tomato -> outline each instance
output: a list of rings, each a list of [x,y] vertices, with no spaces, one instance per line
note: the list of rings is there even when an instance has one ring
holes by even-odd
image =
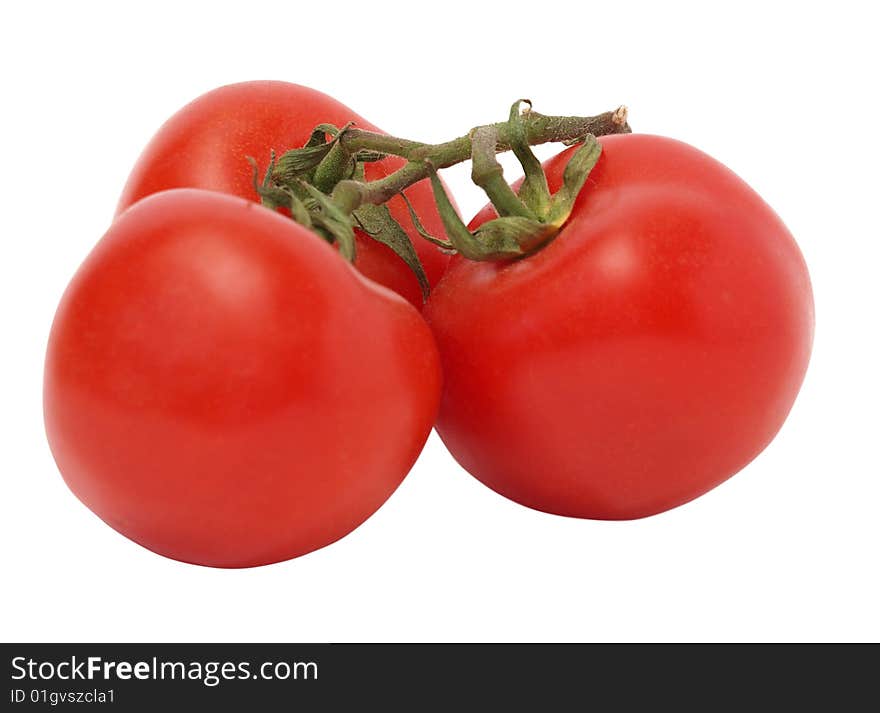
[[[280,81],[252,81],[220,87],[199,97],[175,114],[159,129],[138,160],[128,180],[118,204],[117,214],[147,195],[170,188],[189,187],[214,190],[258,201],[252,182],[252,168],[245,157],[252,156],[264,168],[273,149],[278,153],[304,145],[317,125],[325,122],[341,127],[353,120],[360,129],[379,130],[333,98],[309,88]],[[423,301],[420,288],[414,274],[390,248],[357,231],[358,256],[355,264],[365,275],[399,293],[421,309]],[[437,283],[450,258],[416,233],[403,199],[397,196],[388,203],[392,215],[410,235],[431,286]],[[408,188],[406,194],[429,233],[443,237],[443,228],[427,181]],[[404,164],[403,159],[388,157],[382,161],[366,164],[366,177],[371,180],[384,177]]]
[[[418,312],[401,297],[360,276],[330,245],[289,219],[240,198],[194,189],[177,189],[146,198],[120,216],[81,266],[62,298],[51,330],[45,367],[44,410],[48,439],[62,475],[75,494],[111,527],[153,551],[182,561],[221,567],[255,566],[295,557],[331,543],[357,527],[389,497],[415,461],[433,424],[440,393],[439,363],[431,333]]]
[[[603,153],[576,203],[570,221],[549,245],[527,258],[503,264],[454,260],[428,302],[425,313],[437,340],[444,372],[444,389],[436,430],[460,464],[489,487],[518,502],[551,513],[597,519],[632,519],[661,512],[697,497],[744,467],[770,442],[786,418],[804,377],[812,344],[814,314],[809,276],[799,249],[783,223],[753,190],[723,165],[694,148],[670,139],[643,134],[602,137]],[[570,150],[547,162],[550,189],[558,189]],[[495,215],[486,208],[471,223],[472,230]]]

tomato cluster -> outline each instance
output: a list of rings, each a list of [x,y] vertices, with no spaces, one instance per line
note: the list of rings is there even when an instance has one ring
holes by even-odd
[[[603,136],[601,155],[559,235],[523,259],[477,262],[450,255],[418,235],[402,197],[390,199],[390,213],[409,234],[433,291],[424,307],[417,277],[392,250],[358,229],[354,267],[330,244],[284,214],[261,207],[247,158],[306,144],[318,124],[371,126],[343,105],[313,90],[281,82],[250,82],[221,88],[196,99],[162,126],[137,163],[120,198],[117,218],[74,276],[60,303],[48,341],[43,404],[48,438],[60,471],[73,492],[110,526],[153,551],[187,562],[224,567],[257,566],[305,554],[345,536],[378,509],[411,469],[433,426],[460,465],[495,491],[531,507],[561,515],[605,519],[641,518],[680,505],[722,482],[757,456],[780,428],[801,385],[812,345],[813,307],[807,268],[787,228],[755,192],[721,164],[683,143],[647,135]],[[427,232],[443,236],[444,227],[427,180],[406,190],[413,209]],[[544,164],[550,190],[559,189],[572,148]],[[387,176],[405,163],[390,155],[365,164],[366,180]],[[496,215],[489,205],[468,226],[473,231]]]

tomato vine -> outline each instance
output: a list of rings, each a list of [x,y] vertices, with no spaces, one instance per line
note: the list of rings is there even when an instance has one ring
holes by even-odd
[[[429,285],[408,235],[383,204],[415,184],[428,178],[447,237],[430,236],[422,227],[415,210],[408,211],[416,229],[425,238],[446,249],[477,261],[510,259],[529,254],[550,241],[565,224],[577,196],[602,149],[594,137],[630,132],[625,106],[593,116],[547,116],[532,110],[529,100],[518,100],[512,105],[507,121],[475,127],[464,135],[440,144],[429,144],[361,129],[351,123],[338,127],[328,124],[317,125],[304,146],[291,149],[276,158],[273,154],[262,180],[258,182],[255,162],[254,185],[263,203],[271,208],[287,208],[292,218],[338,246],[344,258],[355,260],[355,228],[359,228],[392,249],[415,273],[426,297]],[[472,180],[485,191],[499,216],[471,233],[458,216],[437,176],[437,171],[467,160],[473,161]],[[562,188],[551,196],[541,166],[529,147],[549,141],[579,146],[567,167]],[[495,154],[512,150],[522,165],[527,178],[517,194],[505,180]],[[369,181],[364,179],[364,164],[390,156],[402,157],[407,163],[387,176]]]

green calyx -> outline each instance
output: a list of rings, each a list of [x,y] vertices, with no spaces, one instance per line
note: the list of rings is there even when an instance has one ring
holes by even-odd
[[[450,240],[457,251],[469,260],[488,261],[512,259],[529,255],[545,245],[556,236],[569,218],[580,191],[601,153],[601,146],[592,134],[585,135],[564,170],[563,185],[556,194],[551,195],[543,168],[528,144],[525,118],[532,105],[528,100],[519,100],[511,107],[508,123],[508,138],[511,149],[524,169],[524,178],[517,193],[504,179],[502,168],[495,155],[500,133],[495,126],[479,127],[472,132],[472,178],[487,194],[499,217],[486,222],[473,232],[469,231],[453,208],[435,171],[431,176],[432,187],[441,217]],[[528,108],[522,113],[520,107],[524,102]]]
[[[507,260],[525,256],[543,247],[559,233],[571,214],[576,199],[602,150],[595,136],[630,132],[625,108],[591,117],[551,117],[532,112],[530,100],[518,100],[512,105],[506,122],[476,127],[466,135],[444,143],[431,145],[358,129],[350,123],[341,128],[328,124],[317,125],[304,146],[286,151],[279,157],[271,156],[269,166],[260,181],[254,159],[254,188],[264,205],[273,209],[286,208],[292,218],[338,247],[345,259],[356,260],[356,232],[387,245],[414,273],[426,298],[429,284],[409,235],[383,204],[398,194],[404,198],[415,233],[444,250],[456,252],[471,260]],[[485,191],[499,215],[472,232],[467,229],[447,196],[436,171],[468,159],[472,160],[472,180]],[[564,170],[562,187],[551,195],[543,169],[530,146],[549,141],[580,144]],[[414,183],[428,179],[447,236],[431,236],[403,191]],[[524,169],[524,178],[517,192],[505,180],[496,153],[511,149]],[[381,179],[366,181],[364,164],[384,159],[391,154],[407,160],[402,167]]]
[[[508,184],[496,155],[499,130],[493,126],[478,127],[471,135],[471,179],[485,191],[498,214],[497,218],[486,222],[473,232],[469,231],[453,207],[435,170],[431,175],[431,183],[438,209],[450,241],[457,251],[469,260],[508,260],[528,255],[540,249],[556,236],[568,220],[581,189],[599,158],[603,148],[591,133],[584,136],[565,168],[562,187],[552,196],[542,165],[530,148],[525,117],[531,109],[531,101],[523,99],[513,103],[508,120],[508,138],[511,149],[523,167],[524,177],[518,193]],[[519,111],[522,104],[528,105],[525,112]]]
[[[341,255],[352,263],[356,260],[355,230],[389,247],[413,272],[426,300],[430,286],[423,267],[408,235],[384,205],[364,204],[357,200],[358,186],[365,181],[364,163],[384,159],[385,154],[367,150],[351,152],[340,140],[351,124],[338,129],[331,124],[317,126],[305,146],[287,151],[275,162],[274,155],[262,182],[258,185],[255,171],[254,184],[263,204],[274,209],[281,207],[288,208],[294,220],[317,233],[327,241],[338,246]],[[343,198],[345,186],[355,197],[354,202]],[[341,184],[344,188],[340,194],[335,189]]]

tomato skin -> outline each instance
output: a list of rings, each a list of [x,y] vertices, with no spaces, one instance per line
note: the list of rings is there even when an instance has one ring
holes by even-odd
[[[278,153],[304,145],[316,125],[328,122],[340,127],[353,120],[360,129],[380,131],[339,102],[322,93],[304,86],[278,81],[251,81],[221,87],[200,96],[171,117],[159,130],[142,153],[129,177],[118,204],[117,215],[147,195],[172,188],[192,187],[217,191],[259,201],[252,183],[252,168],[245,157],[253,156],[264,171],[272,149]],[[423,302],[419,285],[412,271],[386,246],[357,231],[358,267],[365,275],[402,295],[420,309]],[[431,286],[436,283],[445,270],[449,257],[419,235],[414,229],[403,199],[395,196],[388,204],[393,216],[411,236]],[[433,235],[445,235],[428,182],[423,181],[407,189],[406,193],[426,229]],[[366,164],[366,177],[371,180],[384,177],[404,164],[402,159],[390,157],[382,161]]]
[[[812,344],[814,316],[809,276],[799,249],[783,223],[753,190],[722,164],[686,144],[657,136],[627,135],[600,138],[604,150],[562,233],[541,251],[520,261],[494,265],[454,259],[424,311],[438,341],[445,383],[436,429],[460,465],[491,488],[520,503],[547,512],[594,519],[631,519],[658,513],[695,498],[739,471],[770,442],[786,418],[804,377]],[[559,186],[569,150],[545,164],[552,191]],[[472,229],[495,214],[487,207],[472,221]]]
[[[120,216],[79,269],[61,300],[50,335],[45,368],[44,409],[48,440],[64,480],[85,504],[115,529],[151,550],[182,561],[219,567],[252,567],[295,557],[340,539],[371,515],[394,491],[414,463],[432,427],[439,399],[441,375],[432,335],[418,312],[401,297],[363,278],[327,244],[289,219],[242,199],[192,188],[151,195]]]

